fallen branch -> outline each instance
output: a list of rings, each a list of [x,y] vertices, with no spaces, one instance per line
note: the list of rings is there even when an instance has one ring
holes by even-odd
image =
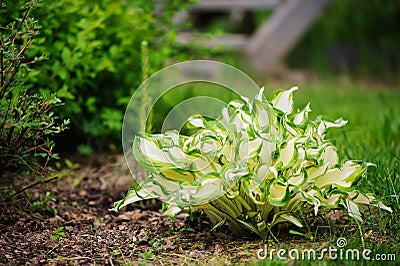
[[[24,187],[20,190],[15,192],[11,195],[5,198],[5,199],[2,203],[8,202],[9,201],[14,197],[31,188],[39,184],[48,183],[59,178],[59,176],[55,176],[53,177],[52,177],[43,181],[44,180],[39,180],[32,183]]]

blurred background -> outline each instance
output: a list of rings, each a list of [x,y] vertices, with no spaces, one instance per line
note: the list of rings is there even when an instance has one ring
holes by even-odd
[[[247,55],[250,61],[246,62],[250,68],[258,58],[262,63],[256,70],[271,72],[282,67],[307,69],[319,74],[334,73],[346,74],[357,77],[363,76],[387,79],[398,79],[399,61],[400,33],[396,28],[400,21],[400,5],[398,1],[382,1],[378,0],[366,1],[333,0],[279,1],[223,1],[210,1],[204,0],[196,5],[190,7],[188,12],[182,17],[192,25],[189,29],[190,33],[178,35],[178,41],[185,43],[200,43],[204,37],[203,43],[209,47],[219,48],[223,51],[238,51]],[[208,40],[205,35],[199,33],[208,33]]]
[[[400,2],[393,0],[309,0],[305,1],[291,0],[222,1],[142,0],[99,0],[95,1],[73,0],[47,1],[35,1],[28,15],[38,22],[40,32],[34,39],[26,53],[26,57],[37,62],[26,66],[21,73],[30,92],[45,95],[56,95],[64,104],[53,110],[61,120],[67,118],[71,120],[69,127],[61,136],[54,137],[57,152],[76,152],[90,156],[94,151],[121,152],[121,127],[125,108],[131,96],[144,79],[166,66],[189,59],[213,59],[234,65],[254,78],[259,85],[274,89],[296,84],[302,87],[321,87],[320,98],[346,88],[360,86],[364,89],[398,91],[400,68]],[[0,23],[3,27],[24,14],[27,1],[4,1],[0,19]],[[176,104],[176,96],[165,96],[165,102],[159,103],[151,121],[153,133],[158,131],[165,114]],[[188,89],[181,97],[186,98],[193,96],[195,90]],[[224,93],[220,93],[225,102],[231,98]],[[314,91],[306,96],[319,95]]]

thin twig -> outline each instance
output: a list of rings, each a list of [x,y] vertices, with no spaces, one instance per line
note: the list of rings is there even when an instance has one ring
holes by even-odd
[[[8,201],[12,198],[33,187],[42,183],[48,183],[54,180],[59,178],[59,176],[55,176],[43,181],[38,181],[34,182],[29,185],[25,186],[25,187],[18,191],[6,198],[4,202]]]
[[[8,81],[4,87],[2,93],[1,98],[5,97],[8,93],[7,90],[9,86],[13,80],[20,67],[22,63],[25,58],[23,57],[18,63],[14,70],[13,71],[10,78],[9,77]]]
[[[171,256],[175,256],[190,260],[197,260],[195,259],[181,254],[173,253],[160,253],[163,255]]]
[[[20,29],[22,25],[27,18],[29,12],[33,5],[33,4],[34,3],[30,2],[27,8],[26,9],[26,10],[23,17],[18,26],[16,31],[17,33]]]
[[[4,65],[3,61],[4,55],[4,51],[3,47],[1,47],[0,60],[0,88],[3,88],[4,80]],[[0,1],[0,9],[2,3]]]

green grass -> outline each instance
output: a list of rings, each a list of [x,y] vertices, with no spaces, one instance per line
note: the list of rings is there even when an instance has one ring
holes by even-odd
[[[400,259],[400,201],[399,197],[400,193],[400,88],[386,88],[381,85],[370,85],[363,83],[337,82],[339,80],[330,80],[322,82],[317,82],[300,86],[299,91],[295,92],[295,102],[297,108],[301,108],[310,101],[313,118],[320,115],[333,120],[342,117],[349,122],[343,129],[332,129],[329,136],[337,145],[341,160],[350,159],[369,161],[377,166],[369,169],[366,178],[360,180],[359,186],[361,190],[370,191],[392,208],[394,213],[390,214],[384,211],[375,209],[368,210],[370,213],[360,227],[354,226],[344,227],[330,235],[330,241],[335,241],[339,237],[344,237],[349,241],[347,248],[359,248],[364,247],[373,250],[373,254],[382,253],[395,253],[398,263]],[[343,261],[348,265],[369,265],[372,261]],[[308,265],[309,262],[302,261],[301,265]],[[261,263],[256,265],[266,265]]]

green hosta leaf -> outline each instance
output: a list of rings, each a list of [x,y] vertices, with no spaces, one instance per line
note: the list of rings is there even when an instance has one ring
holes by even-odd
[[[256,227],[249,223],[238,219],[237,222],[242,226],[252,232],[258,235],[262,238],[264,238],[263,235]]]
[[[225,225],[226,219],[222,219],[214,225],[211,230],[214,230],[219,227],[223,225],[224,223]]]

